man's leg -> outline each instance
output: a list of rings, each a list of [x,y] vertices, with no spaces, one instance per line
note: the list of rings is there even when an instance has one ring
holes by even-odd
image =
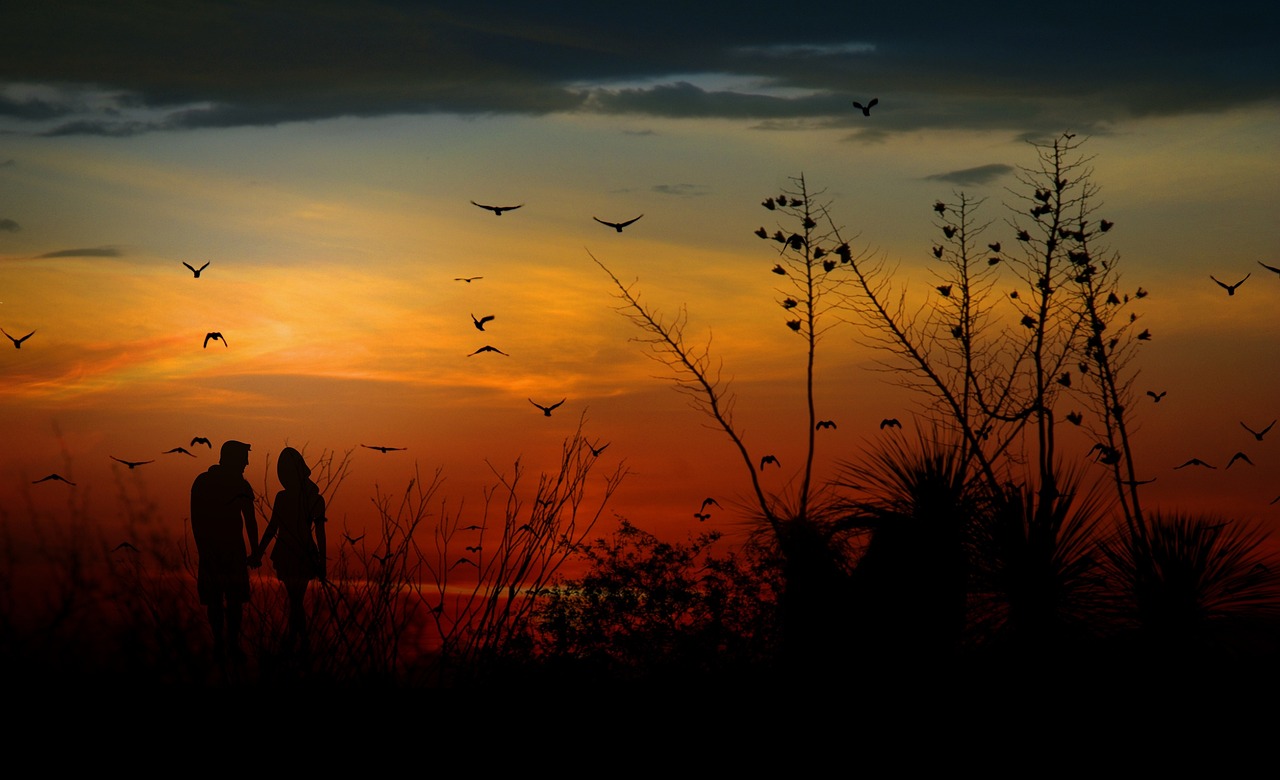
[[[214,655],[216,660],[221,661],[225,656],[225,616],[223,607],[221,603],[209,603],[207,607],[207,613],[212,632]]]

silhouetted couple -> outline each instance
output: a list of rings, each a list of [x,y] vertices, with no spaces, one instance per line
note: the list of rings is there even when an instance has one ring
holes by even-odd
[[[229,653],[235,662],[244,659],[240,639],[244,605],[250,597],[249,568],[259,568],[264,549],[274,540],[270,558],[278,579],[284,584],[289,602],[287,648],[308,647],[305,595],[308,583],[314,579],[326,582],[325,502],[300,451],[288,446],[281,452],[276,466],[281,488],[274,499],[270,521],[259,540],[252,488],[243,475],[248,463],[250,444],[228,439],[221,447],[219,462],[196,477],[191,489],[191,523],[198,556],[197,589],[201,604],[205,606],[213,634],[215,657],[221,662]]]

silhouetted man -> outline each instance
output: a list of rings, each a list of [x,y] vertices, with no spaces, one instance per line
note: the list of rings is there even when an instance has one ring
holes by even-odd
[[[249,566],[251,552],[256,563],[259,540],[251,484],[243,477],[251,445],[229,439],[221,445],[219,462],[195,478],[191,490],[191,523],[198,556],[197,588],[200,601],[205,606],[213,633],[215,657],[221,662],[229,648],[234,659],[239,660],[243,657],[240,641],[243,606],[250,596]]]

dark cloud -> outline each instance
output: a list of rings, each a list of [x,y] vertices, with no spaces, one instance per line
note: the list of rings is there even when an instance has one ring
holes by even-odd
[[[79,257],[119,257],[123,256],[119,250],[113,247],[82,248],[59,250],[38,255],[38,259]]]
[[[19,224],[15,220],[8,218],[0,218],[0,231],[12,232],[16,232],[21,229]]]
[[[931,175],[923,178],[932,181],[941,181],[964,186],[969,186],[987,184],[1014,171],[1015,167],[1005,164],[994,163],[950,172]]]
[[[1099,127],[1134,116],[1207,112],[1280,99],[1280,60],[1273,52],[1280,6],[1229,1],[1204,11],[1193,5],[1161,8],[1079,0],[1067,6],[998,0],[958,11],[953,2],[867,3],[819,0],[792,14],[774,4],[651,2],[637,7],[571,0],[551,5],[478,0],[462,5],[416,0],[318,0],[304,4],[201,0],[170,4],[139,0],[34,2],[6,19],[6,46],[0,49],[0,70],[9,85],[39,85],[56,91],[4,89],[0,83],[0,119],[51,134],[129,135],[159,130],[262,125],[338,117],[440,112],[472,115],[585,111],[687,118],[751,118],[767,129],[847,124],[850,99],[881,98],[869,136],[928,128],[1003,128],[1015,133]]]

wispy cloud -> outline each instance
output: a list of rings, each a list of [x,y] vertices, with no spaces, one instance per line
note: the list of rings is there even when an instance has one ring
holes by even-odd
[[[651,189],[654,193],[683,197],[694,197],[704,195],[709,192],[709,188],[704,185],[689,183],[677,183],[673,184],[660,184],[654,185]]]
[[[0,218],[0,231],[12,232],[16,232],[20,230],[20,225],[15,220],[8,218]]]
[[[925,180],[934,181],[941,181],[959,185],[969,186],[987,184],[1014,171],[1013,165],[994,163],[950,172],[935,174],[924,177]]]
[[[79,248],[58,250],[42,254],[36,257],[40,259],[78,257],[120,257],[124,255],[115,247],[105,246],[107,247]]]

